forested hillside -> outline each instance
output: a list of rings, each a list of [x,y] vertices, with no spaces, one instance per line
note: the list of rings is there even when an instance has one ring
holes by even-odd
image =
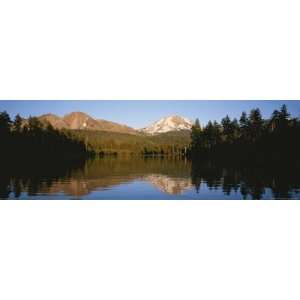
[[[86,155],[116,155],[120,154],[135,155],[158,155],[181,156],[185,155],[188,150],[190,142],[190,132],[186,131],[170,132],[151,136],[144,134],[133,134],[107,131],[82,129],[78,130],[74,129],[56,129],[45,119],[41,120],[36,117],[31,117],[25,122],[18,114],[13,121],[5,111],[0,114],[0,134],[2,146],[0,150],[2,157],[12,156],[31,157],[53,157],[76,157]]]
[[[190,144],[190,131],[170,132],[153,136],[145,135],[136,135],[101,131],[75,130],[71,134],[79,139],[79,140],[84,141],[87,147],[87,150],[102,154],[132,154],[155,155],[164,155],[181,156],[185,154]]]

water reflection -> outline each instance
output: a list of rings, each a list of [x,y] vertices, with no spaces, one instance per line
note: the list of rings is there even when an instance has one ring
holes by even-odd
[[[11,198],[16,199],[21,198],[25,191],[27,197],[38,195],[43,191],[49,191],[55,183],[61,180],[66,180],[72,178],[72,170],[80,170],[84,168],[85,164],[85,160],[71,161],[66,161],[62,160],[54,162],[45,160],[39,161],[29,162],[25,160],[12,163],[8,162],[1,162],[2,166],[0,176],[0,198],[3,199]]]
[[[219,162],[194,162],[192,165],[192,182],[195,187],[198,194],[201,194],[201,184],[205,183],[209,190],[222,189],[223,194],[229,196],[234,193],[240,192],[242,199],[262,199],[266,198],[271,199],[300,199],[300,183],[299,170],[291,168],[290,166],[275,166],[255,167],[239,165],[230,165]]]
[[[23,163],[5,167],[0,176],[0,199],[7,199],[107,199],[226,199],[300,199],[300,182],[298,170],[275,168],[267,168],[261,169],[257,168],[236,166],[207,161],[203,162],[194,162],[184,159],[150,158],[118,158],[108,157],[68,163],[62,161],[53,163],[39,162],[32,164]]]
[[[192,180],[189,178],[173,178],[166,175],[165,175],[154,174],[143,177],[143,179],[149,182],[159,190],[165,193],[171,194],[174,195],[179,195],[183,194],[183,192],[192,188]]]

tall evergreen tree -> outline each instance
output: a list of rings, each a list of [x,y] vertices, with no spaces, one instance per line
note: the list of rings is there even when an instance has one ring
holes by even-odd
[[[6,135],[10,132],[11,124],[11,120],[7,112],[5,110],[4,112],[0,112],[0,134],[5,135]]]
[[[199,150],[201,146],[201,134],[202,132],[200,124],[199,119],[197,118],[194,125],[192,126],[191,133],[191,138],[192,140],[191,145],[191,149],[193,153],[197,153]]]
[[[20,133],[22,129],[22,119],[20,115],[18,113],[15,117],[13,124],[13,130],[18,133]]]
[[[263,126],[264,122],[259,108],[257,108],[250,111],[249,122],[249,131],[250,137],[253,143],[254,141],[258,139],[261,135],[263,131]]]

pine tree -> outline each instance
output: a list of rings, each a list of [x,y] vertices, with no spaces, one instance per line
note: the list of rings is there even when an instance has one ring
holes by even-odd
[[[256,141],[262,134],[263,130],[263,125],[264,121],[263,121],[261,113],[259,108],[257,108],[252,110],[251,110],[249,118],[249,131],[252,142]]]
[[[194,125],[192,126],[191,133],[191,140],[192,140],[191,144],[191,148],[193,153],[197,153],[199,150],[201,146],[201,128],[200,123],[198,118],[197,118]]]
[[[18,133],[20,133],[22,129],[22,119],[18,113],[15,117],[13,124],[13,130]]]
[[[5,135],[9,134],[11,126],[11,120],[7,112],[5,110],[4,112],[0,112],[0,133],[1,135]]]

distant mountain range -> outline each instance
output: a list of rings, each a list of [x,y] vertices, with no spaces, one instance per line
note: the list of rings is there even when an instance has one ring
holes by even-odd
[[[47,122],[51,124],[54,128],[61,129],[83,130],[104,131],[137,135],[143,134],[152,135],[176,131],[188,131],[192,128],[192,123],[189,119],[179,116],[171,116],[165,117],[156,122],[149,126],[141,129],[135,129],[125,125],[101,119],[95,119],[88,115],[82,112],[73,112],[62,117],[55,115],[50,113],[39,116],[38,119],[42,122]]]

